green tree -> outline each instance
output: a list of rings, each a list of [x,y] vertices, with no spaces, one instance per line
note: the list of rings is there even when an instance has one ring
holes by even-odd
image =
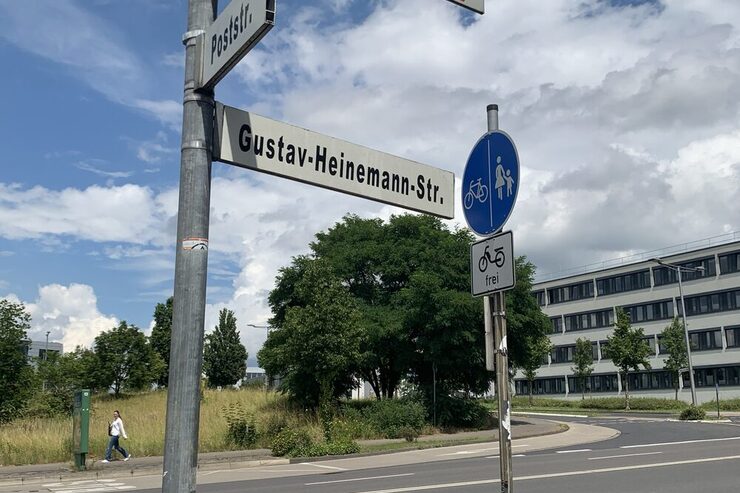
[[[150,338],[150,342],[153,348],[159,355],[163,361],[164,365],[162,373],[157,380],[158,385],[167,386],[168,382],[171,338],[171,332],[173,312],[173,297],[169,297],[166,302],[157,304],[153,315],[155,323]]]
[[[21,303],[15,303],[6,299],[0,299],[0,423],[9,421],[21,414],[32,394],[33,389],[34,373],[28,362],[24,349],[27,344],[27,332],[30,328],[30,316],[25,310],[25,306]]]
[[[219,321],[213,332],[209,333],[205,337],[203,368],[210,387],[235,385],[246,375],[246,362],[248,354],[240,339],[236,324],[236,319],[232,310],[222,309],[219,313]]]
[[[507,338],[508,343],[509,363],[512,368],[521,368],[529,381],[530,395],[531,400],[531,390],[536,371],[541,366],[543,358],[552,350],[548,335],[551,331],[551,324],[548,317],[544,315],[536,299],[532,294],[532,285],[535,273],[535,266],[523,256],[515,259],[515,265],[516,283],[514,288],[506,292]]]
[[[269,300],[275,316],[269,321],[272,329],[264,346],[258,353],[259,364],[271,375],[279,375],[281,379],[281,388],[303,405],[315,407],[321,402],[324,412],[327,399],[346,395],[354,386],[360,352],[361,326],[361,314],[346,287],[340,282],[325,261],[298,256],[290,267],[282,268],[278,276],[276,290],[271,293]]]
[[[586,338],[578,338],[576,341],[576,345],[573,360],[574,366],[570,368],[575,377],[580,383],[582,394],[582,400],[585,399],[586,382],[588,377],[590,376],[594,369],[593,360],[593,346],[591,341]]]
[[[116,327],[95,337],[95,367],[92,371],[99,387],[103,389],[111,388],[117,398],[123,390],[140,390],[154,383],[162,371],[163,361],[150,345],[146,336],[135,326],[123,321]]]
[[[644,339],[644,332],[642,328],[632,329],[629,316],[623,309],[619,308],[617,312],[617,321],[612,335],[607,337],[607,355],[611,358],[614,365],[618,368],[623,380],[625,393],[625,409],[629,411],[629,371],[639,371],[640,365],[646,369],[652,368],[647,358],[652,352],[649,345]]]
[[[521,368],[528,383],[528,388],[529,404],[533,406],[533,386],[537,371],[546,360],[547,355],[552,349],[552,345],[548,338],[536,337],[527,336],[523,346],[526,348],[525,353],[521,358]]]
[[[662,346],[667,350],[668,357],[664,359],[664,370],[671,372],[675,395],[675,399],[678,400],[678,395],[680,375],[680,370],[688,367],[688,354],[685,339],[684,326],[676,316],[670,325],[666,326],[661,333]]]

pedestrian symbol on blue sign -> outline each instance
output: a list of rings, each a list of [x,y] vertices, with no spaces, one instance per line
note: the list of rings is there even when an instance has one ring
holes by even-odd
[[[493,234],[501,230],[510,215],[517,197],[519,182],[519,162],[517,152],[513,142],[507,134],[501,131],[495,131],[482,136],[474,147],[468,159],[463,176],[462,191],[463,210],[469,227],[478,234],[484,236]]]

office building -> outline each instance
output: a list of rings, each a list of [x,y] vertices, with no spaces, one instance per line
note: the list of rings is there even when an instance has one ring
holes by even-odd
[[[698,402],[712,401],[718,389],[722,399],[740,397],[740,234],[733,233],[690,245],[652,252],[593,266],[546,280],[537,280],[532,291],[552,325],[551,341],[554,348],[538,371],[532,388],[533,394],[542,396],[581,398],[581,384],[573,375],[572,366],[576,340],[582,337],[592,342],[594,371],[586,383],[586,392],[594,397],[623,395],[624,383],[605,352],[606,338],[612,334],[617,308],[622,308],[629,314],[633,327],[642,327],[652,352],[649,359],[652,369],[629,374],[629,390],[631,396],[674,398],[673,374],[662,369],[667,356],[659,335],[675,316],[681,316],[681,303],[676,269],[657,263],[654,258],[681,267],[682,284]],[[679,398],[691,402],[688,370],[679,379]],[[520,371],[515,378],[516,394],[528,395],[528,383]]]

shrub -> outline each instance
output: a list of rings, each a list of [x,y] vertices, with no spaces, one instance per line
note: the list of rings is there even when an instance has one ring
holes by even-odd
[[[274,456],[282,457],[283,456],[292,456],[305,455],[300,452],[307,452],[314,444],[309,434],[306,430],[294,430],[290,428],[283,428],[273,439],[271,445],[271,449]]]
[[[484,428],[490,423],[490,415],[486,407],[477,400],[450,396],[442,396],[437,403],[437,420],[439,425],[444,428],[468,428],[479,429]]]
[[[702,408],[691,405],[685,409],[680,413],[679,420],[703,420],[706,416],[706,411]]]
[[[403,399],[385,399],[387,400],[376,401],[364,411],[365,418],[370,422],[378,433],[387,438],[399,438],[405,435],[401,432],[409,433],[409,429],[413,432],[420,433],[425,423],[426,412],[422,404],[411,400]]]
[[[720,399],[720,409],[723,411],[740,411],[740,398],[733,399]],[[706,402],[700,406],[706,410],[716,411],[717,407],[717,401],[713,400],[710,402]]]
[[[243,448],[249,448],[254,446],[257,440],[257,433],[255,423],[254,416],[248,413],[245,413],[242,407],[239,403],[235,403],[224,407],[222,411],[228,425],[227,438],[228,442]]]

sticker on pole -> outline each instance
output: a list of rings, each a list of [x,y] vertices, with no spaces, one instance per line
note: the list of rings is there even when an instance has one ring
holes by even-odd
[[[513,235],[510,230],[499,235],[487,238],[471,245],[471,290],[473,296],[481,296],[507,290],[513,288],[516,282],[515,275],[513,248]]]
[[[500,231],[510,216],[517,198],[519,183],[519,163],[518,154],[513,142],[507,134],[501,131],[495,131],[486,134],[478,141],[471,152],[464,171],[462,185],[462,200],[464,215],[469,226],[473,231],[482,236],[492,235]]]

